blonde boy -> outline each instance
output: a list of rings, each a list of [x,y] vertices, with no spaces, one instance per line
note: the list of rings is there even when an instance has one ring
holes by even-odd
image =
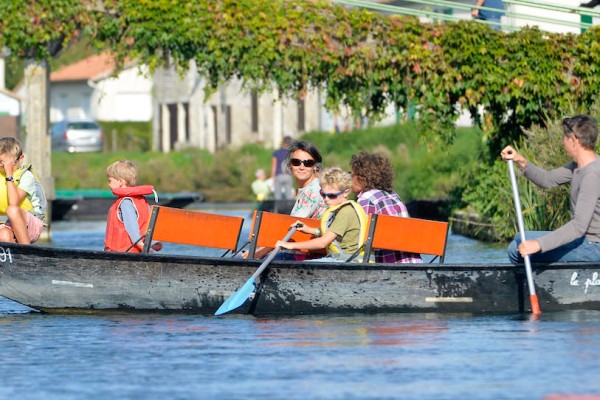
[[[0,214],[5,214],[8,218],[7,223],[0,226],[0,241],[13,243],[30,244],[38,240],[44,228],[43,220],[45,212],[45,199],[41,198],[37,190],[36,179],[29,166],[23,166],[24,156],[21,144],[16,138],[5,137],[0,139],[0,170],[3,176],[0,185],[4,185],[0,191],[6,198],[0,200]]]
[[[297,230],[314,235],[314,239],[301,242],[277,242],[277,246],[292,250],[314,250],[328,248],[328,256],[320,260],[325,261],[337,261],[347,259],[362,246],[366,224],[366,216],[362,208],[355,202],[348,199],[352,185],[352,179],[350,174],[339,167],[332,167],[324,171],[320,181],[321,189],[320,193],[328,208],[321,219],[321,227],[316,229],[304,225],[297,221],[294,226],[300,225]]]
[[[109,210],[105,238],[105,250],[119,252],[142,252],[144,244],[140,239],[147,228],[150,216],[149,205],[144,196],[154,193],[154,187],[150,185],[135,186],[138,174],[136,165],[128,160],[122,160],[113,163],[107,167],[108,186],[118,198]],[[162,248],[162,244],[156,243],[151,247],[157,251]]]

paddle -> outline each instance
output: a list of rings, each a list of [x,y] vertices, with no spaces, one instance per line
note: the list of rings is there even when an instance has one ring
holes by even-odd
[[[521,210],[521,206],[516,177],[514,169],[513,160],[508,160],[508,164],[514,200],[517,217],[518,226],[522,242],[526,241],[523,218]],[[537,294],[535,293],[535,289],[532,272],[530,257],[527,254],[524,258],[526,272],[530,297],[530,302],[533,315],[534,314],[541,314],[538,301]]]
[[[258,278],[274,258],[281,248],[278,246],[273,250],[254,273],[246,282],[245,284],[226,300],[213,315],[220,315],[236,309],[244,304],[249,298],[256,288],[255,279]],[[295,232],[297,227],[293,226],[282,240],[284,242],[288,241]]]

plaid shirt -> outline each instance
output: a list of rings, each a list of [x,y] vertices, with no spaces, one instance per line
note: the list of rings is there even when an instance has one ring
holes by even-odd
[[[373,189],[365,192],[361,192],[358,196],[357,202],[362,206],[366,214],[381,214],[393,216],[410,217],[406,207],[402,202],[398,194],[394,192],[389,193],[385,191]],[[422,263],[420,254],[388,250],[377,250],[376,248],[375,253],[376,262],[381,263]]]

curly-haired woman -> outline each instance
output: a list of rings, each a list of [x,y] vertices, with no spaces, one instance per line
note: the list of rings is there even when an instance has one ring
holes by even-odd
[[[361,152],[352,156],[350,164],[352,177],[352,189],[357,195],[357,201],[363,208],[366,214],[381,214],[404,217],[409,217],[408,210],[401,200],[399,195],[393,190],[394,171],[390,162],[386,157],[373,153]],[[419,254],[384,250],[375,250],[376,262],[389,263],[423,263]]]

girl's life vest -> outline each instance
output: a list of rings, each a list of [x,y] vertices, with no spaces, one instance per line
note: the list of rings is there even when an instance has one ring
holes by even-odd
[[[39,181],[39,179],[33,171],[31,164],[25,168],[18,168],[13,174],[17,188],[23,174],[28,171],[32,173],[35,179],[35,195],[40,201],[39,210],[34,213],[34,207],[27,195],[19,205],[19,206],[25,210],[31,213],[40,219],[44,219],[47,209],[47,199],[43,188]],[[0,184],[0,215],[6,215],[6,211],[8,206],[8,197],[7,186],[4,184]],[[6,176],[5,172],[0,172],[0,179],[4,180]]]
[[[358,238],[358,249],[361,249],[360,254],[364,253],[363,245],[365,240],[367,227],[367,216],[365,213],[363,208],[359,204],[351,200],[342,204],[327,208],[324,213],[321,219],[321,231],[323,232],[327,231],[330,225],[331,225],[337,214],[342,207],[351,206],[355,212],[359,220],[360,228]],[[328,246],[327,250],[328,254],[332,254],[342,256],[342,258],[351,256],[351,254],[345,254],[341,247],[339,240],[335,240]]]
[[[119,208],[123,200],[130,199],[133,203],[136,212],[139,229],[142,234],[146,232],[150,216],[150,210],[148,202],[144,196],[154,193],[154,187],[150,185],[138,186],[119,188],[112,191],[118,198],[109,210],[107,221],[105,240],[105,251],[124,252],[127,250],[130,252],[142,252],[137,246],[131,247],[133,243],[128,234],[121,216],[119,212]]]

